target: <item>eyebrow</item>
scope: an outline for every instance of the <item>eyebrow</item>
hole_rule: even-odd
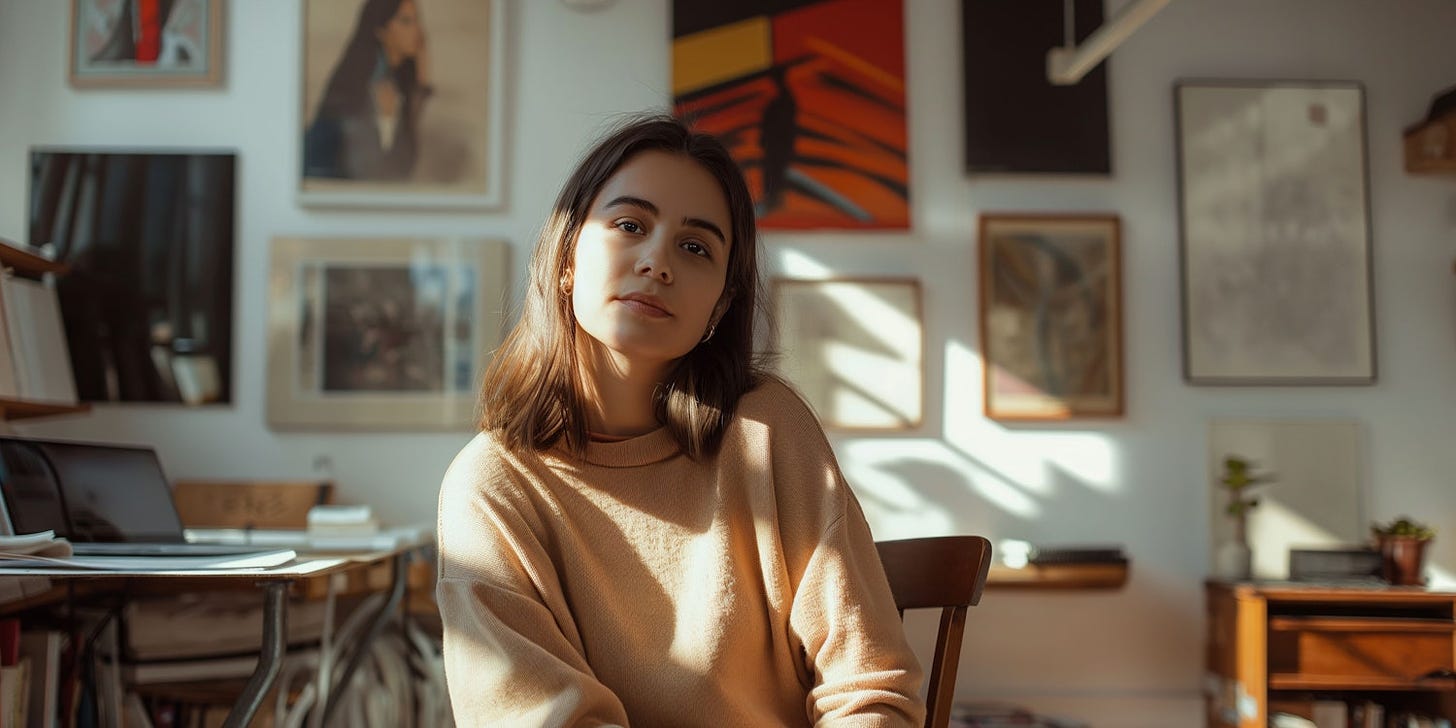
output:
[[[608,209],[620,206],[633,206],[641,208],[656,216],[660,216],[660,210],[656,205],[645,199],[628,195],[616,197],[602,207]],[[728,245],[726,236],[718,225],[701,218],[685,217],[682,221],[683,225],[701,228],[715,235],[724,246]]]

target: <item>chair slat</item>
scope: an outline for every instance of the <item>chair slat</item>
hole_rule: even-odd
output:
[[[967,609],[979,603],[991,562],[992,550],[989,540],[978,536],[950,536],[877,542],[877,548],[898,609],[902,617],[906,609],[937,608],[942,610],[934,655],[930,666],[926,724],[927,728],[945,728],[949,724]]]

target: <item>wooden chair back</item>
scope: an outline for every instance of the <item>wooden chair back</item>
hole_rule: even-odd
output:
[[[947,536],[876,542],[880,558],[902,619],[906,609],[941,608],[941,616],[928,685],[926,728],[946,728],[949,723],[967,609],[979,603],[991,563],[992,547],[988,540],[979,536]]]

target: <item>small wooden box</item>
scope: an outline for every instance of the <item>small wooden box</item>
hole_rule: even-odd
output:
[[[179,481],[174,485],[173,498],[184,527],[193,528],[307,528],[307,512],[315,505],[332,502],[333,483],[325,481],[230,481]]]

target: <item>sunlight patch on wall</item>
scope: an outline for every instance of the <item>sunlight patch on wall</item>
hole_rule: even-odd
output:
[[[935,439],[861,439],[839,443],[837,449],[846,479],[852,484],[876,533],[901,533],[909,535],[958,532],[957,516],[965,513],[968,500],[984,500],[1001,512],[1027,519],[1038,519],[1042,512],[1040,503],[1014,484],[983,468]]]
[[[1034,494],[1051,496],[1059,471],[1072,480],[1101,492],[1110,493],[1120,490],[1120,468],[1113,444],[1106,434],[1067,431],[1064,423],[1053,424],[1057,431],[1037,431],[1009,429],[982,416],[981,362],[978,354],[959,341],[946,342],[946,386],[944,410],[944,436],[948,445],[976,463]]]

